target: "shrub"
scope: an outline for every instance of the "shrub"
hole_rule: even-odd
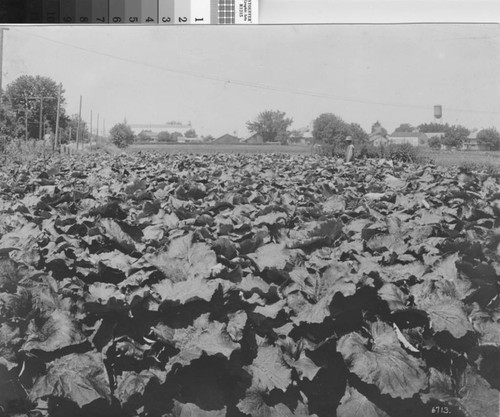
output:
[[[135,135],[129,126],[125,123],[119,123],[112,127],[110,131],[111,141],[113,144],[119,148],[125,148],[129,146],[134,140]]]
[[[408,144],[389,144],[386,149],[388,158],[394,160],[405,162],[418,162],[421,157],[419,148]]]

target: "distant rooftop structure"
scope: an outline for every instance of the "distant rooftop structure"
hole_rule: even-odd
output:
[[[388,139],[389,139],[390,143],[399,144],[410,144],[414,146],[421,146],[427,144],[428,137],[426,134],[418,132],[394,132],[393,134],[389,135]]]
[[[143,123],[135,124],[130,124],[131,129],[137,134],[144,130],[150,131],[154,133],[158,133],[164,131],[166,131],[170,133],[177,132],[184,134],[188,130],[193,128],[191,122],[185,123],[174,121],[170,121],[172,122],[167,122],[163,124],[147,124]]]

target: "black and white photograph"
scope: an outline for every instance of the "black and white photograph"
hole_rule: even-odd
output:
[[[500,25],[485,23],[330,24],[138,26],[106,25],[0,25],[0,417],[428,417],[499,417],[500,391]]]

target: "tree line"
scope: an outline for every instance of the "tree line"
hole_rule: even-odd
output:
[[[41,128],[43,133],[54,133],[56,128],[57,100],[59,93],[59,85],[49,77],[22,75],[8,85],[2,95],[2,102],[0,108],[0,136],[8,138],[39,138]],[[342,147],[346,136],[351,136],[355,145],[370,143],[370,135],[376,135],[387,138],[388,133],[377,120],[372,126],[370,134],[357,123],[344,121],[341,117],[332,113],[323,113],[312,122],[312,140],[336,147]],[[245,124],[250,133],[261,135],[263,142],[279,142],[283,144],[298,142],[303,139],[304,131],[291,129],[294,120],[284,112],[277,110],[264,110]],[[449,147],[460,148],[472,131],[463,126],[437,123],[425,123],[415,126],[403,122],[393,133],[406,132],[437,133],[441,134],[430,138],[427,144],[432,148]],[[80,138],[90,138],[89,126],[76,115],[66,115],[64,91],[62,88],[60,98],[60,113],[59,122],[61,143],[76,141],[78,126]],[[151,134],[145,131],[135,135],[125,121],[112,127],[109,132],[111,140],[119,147],[125,147],[136,140],[141,141],[151,140]],[[477,132],[477,141],[492,150],[500,150],[500,135],[494,127]],[[161,142],[176,142],[182,136],[193,138],[197,136],[193,128],[183,134],[179,132],[160,132],[156,139]],[[209,135],[202,139],[214,139]]]
[[[314,141],[328,144],[334,147],[342,146],[346,137],[351,136],[356,146],[368,143],[372,134],[388,139],[390,133],[377,121],[372,125],[370,135],[358,124],[346,122],[340,117],[332,113],[324,113],[317,117],[312,123],[312,137]],[[297,141],[303,134],[299,131],[289,129],[294,120],[286,116],[285,112],[267,110],[259,114],[254,120],[247,122],[247,127],[250,132],[261,135],[264,142],[280,142],[284,144]],[[460,148],[466,141],[472,131],[461,125],[453,125],[437,123],[423,123],[417,126],[413,126],[408,123],[403,123],[392,133],[434,133],[438,134],[429,139],[427,145],[433,148],[439,148],[443,146],[449,148]],[[500,150],[500,135],[496,128],[492,127],[477,132],[477,139],[480,145],[484,145],[491,150]]]

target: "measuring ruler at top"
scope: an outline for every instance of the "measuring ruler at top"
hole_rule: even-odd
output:
[[[73,24],[105,24],[156,25],[217,24],[257,24],[259,11],[258,4],[259,0],[25,0],[26,19],[24,23]]]

